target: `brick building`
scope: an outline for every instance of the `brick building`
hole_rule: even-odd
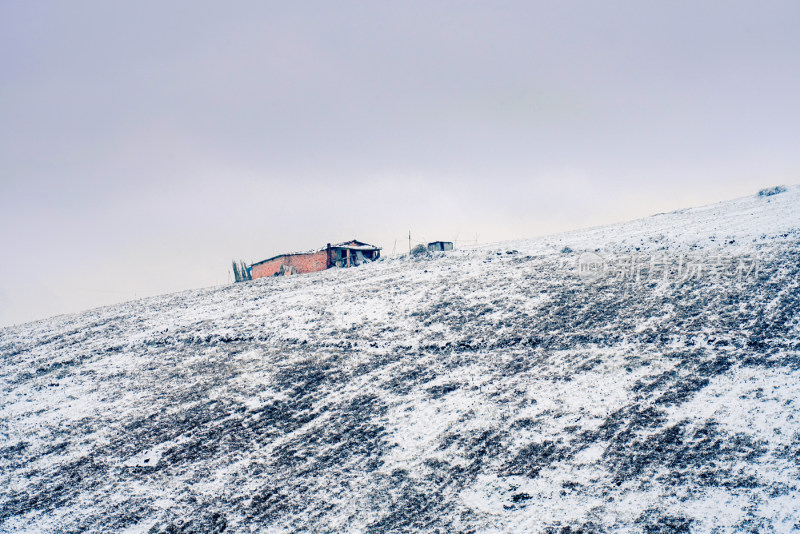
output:
[[[328,244],[325,248],[313,251],[282,254],[253,264],[249,268],[252,279],[270,276],[300,274],[319,271],[334,267],[349,267],[376,260],[380,257],[381,248],[355,240],[334,245]]]

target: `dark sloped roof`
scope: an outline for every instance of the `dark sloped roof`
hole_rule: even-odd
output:
[[[331,248],[344,248],[360,250],[381,250],[381,248],[373,245],[371,245],[354,239],[349,241],[333,245],[331,245]]]

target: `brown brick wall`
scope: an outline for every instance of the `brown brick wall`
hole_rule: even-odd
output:
[[[272,276],[280,271],[284,264],[287,268],[293,267],[297,274],[314,272],[324,270],[328,267],[327,254],[327,249],[313,253],[282,256],[266,262],[253,265],[252,270],[252,278],[255,279],[268,276]]]

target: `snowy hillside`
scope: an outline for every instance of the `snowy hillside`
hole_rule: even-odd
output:
[[[792,532],[800,525],[800,187],[778,195],[747,198],[600,228],[413,259],[395,258],[356,268],[250,282],[147,299],[0,330],[2,406],[0,413],[0,532]]]

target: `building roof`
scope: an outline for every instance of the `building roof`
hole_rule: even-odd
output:
[[[345,248],[353,250],[381,250],[381,247],[370,245],[353,239],[349,241],[333,245],[331,245],[331,248]]]

